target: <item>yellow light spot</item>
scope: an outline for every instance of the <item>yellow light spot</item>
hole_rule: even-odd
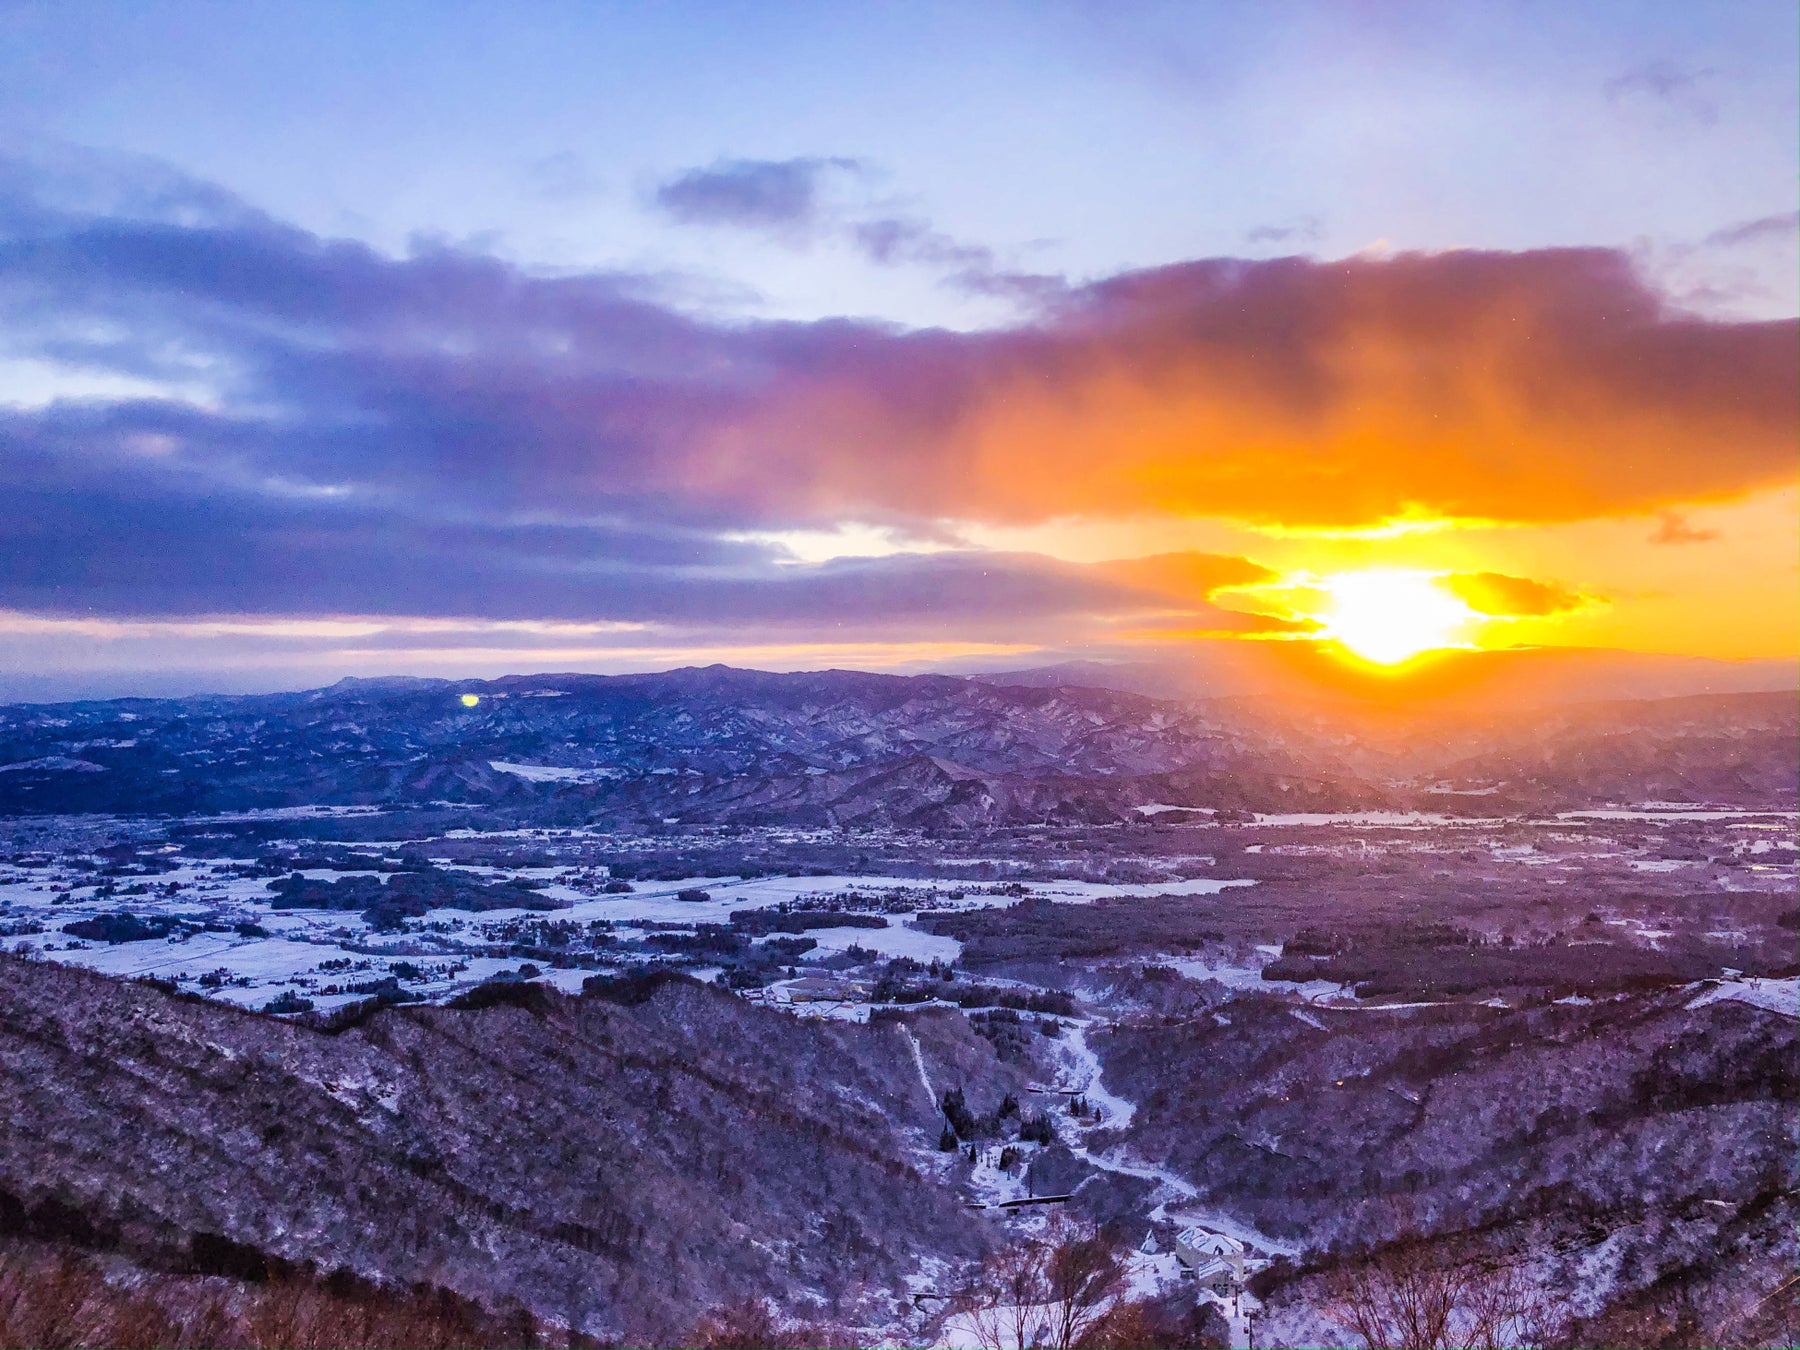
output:
[[[1327,612],[1318,616],[1324,624],[1322,634],[1362,660],[1381,665],[1397,665],[1426,651],[1460,645],[1468,625],[1480,616],[1465,603],[1439,584],[1436,574],[1422,571],[1372,570],[1327,576],[1320,584],[1331,600]]]
[[[464,707],[473,708],[479,704],[480,700],[478,695],[471,693],[466,693],[461,696],[460,701]]]

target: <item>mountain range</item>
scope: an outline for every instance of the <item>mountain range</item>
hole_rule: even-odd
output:
[[[1651,801],[1777,806],[1795,801],[1800,728],[1791,692],[1713,692],[1672,697],[1477,705],[1464,698],[1397,700],[1392,688],[1177,699],[1094,685],[1093,679],[1139,680],[1145,673],[1058,669],[1007,676],[887,675],[848,671],[778,674],[713,666],[642,675],[532,675],[491,680],[347,679],[325,689],[286,694],[119,700],[0,707],[0,813],[186,813],[324,805],[473,804],[559,821],[954,827],[1131,820],[1146,806],[1264,812],[1410,808],[1481,814]]]

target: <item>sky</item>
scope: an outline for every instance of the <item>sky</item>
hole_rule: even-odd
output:
[[[0,698],[294,688],[352,675],[651,669],[719,660],[768,668],[954,669],[1175,655],[1221,643],[1319,643],[1380,664],[1431,646],[1580,646],[1748,660],[1800,652],[1796,17],[1792,3],[1551,3],[820,4],[5,3],[0,19]]]

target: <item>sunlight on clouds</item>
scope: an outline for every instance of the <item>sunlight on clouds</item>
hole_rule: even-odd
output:
[[[1462,530],[1499,528],[1504,523],[1480,518],[1446,517],[1421,509],[1395,515],[1366,526],[1340,527],[1305,525],[1297,526],[1274,523],[1249,523],[1247,528],[1259,535],[1275,538],[1364,541],[1383,541]]]
[[[1081,563],[1184,550],[1243,556],[1292,578],[1381,569],[1473,574],[1494,572],[1559,582],[1589,599],[1582,607],[1545,614],[1516,614],[1482,631],[1481,646],[1564,645],[1748,659],[1788,658],[1800,645],[1800,572],[1794,562],[1794,540],[1800,533],[1800,492],[1789,485],[1725,500],[1684,503],[1678,510],[1689,531],[1686,541],[1670,542],[1657,513],[1629,513],[1577,522],[1500,525],[1459,519],[1449,528],[1388,533],[1384,538],[1353,531],[1260,531],[1231,521],[1175,516],[1065,517],[1029,526],[962,526],[959,531],[971,546],[1043,554]],[[1293,608],[1275,602],[1275,590],[1226,588],[1214,595],[1216,603],[1292,618]]]
[[[1274,581],[1224,588],[1220,595],[1234,594],[1258,612],[1319,625],[1313,637],[1362,662],[1378,666],[1399,666],[1424,653],[1453,648],[1475,649],[1509,645],[1502,627],[1521,617],[1545,618],[1578,610],[1594,600],[1526,579],[1493,574],[1398,568],[1369,568],[1321,575],[1304,571],[1289,573]]]
[[[1318,617],[1323,623],[1320,637],[1337,643],[1356,656],[1379,665],[1396,665],[1428,650],[1471,645],[1464,639],[1478,615],[1430,573],[1389,570],[1374,570],[1326,577],[1319,583],[1330,602]]]

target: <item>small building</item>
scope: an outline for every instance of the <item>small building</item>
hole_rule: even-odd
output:
[[[790,1002],[860,1001],[868,998],[870,990],[867,984],[822,974],[809,974],[789,982],[783,987]]]
[[[1175,1254],[1183,1269],[1195,1277],[1202,1286],[1221,1298],[1231,1297],[1242,1291],[1250,1276],[1268,1266],[1267,1260],[1255,1256],[1247,1245],[1238,1239],[1198,1226],[1183,1229],[1176,1239]]]

